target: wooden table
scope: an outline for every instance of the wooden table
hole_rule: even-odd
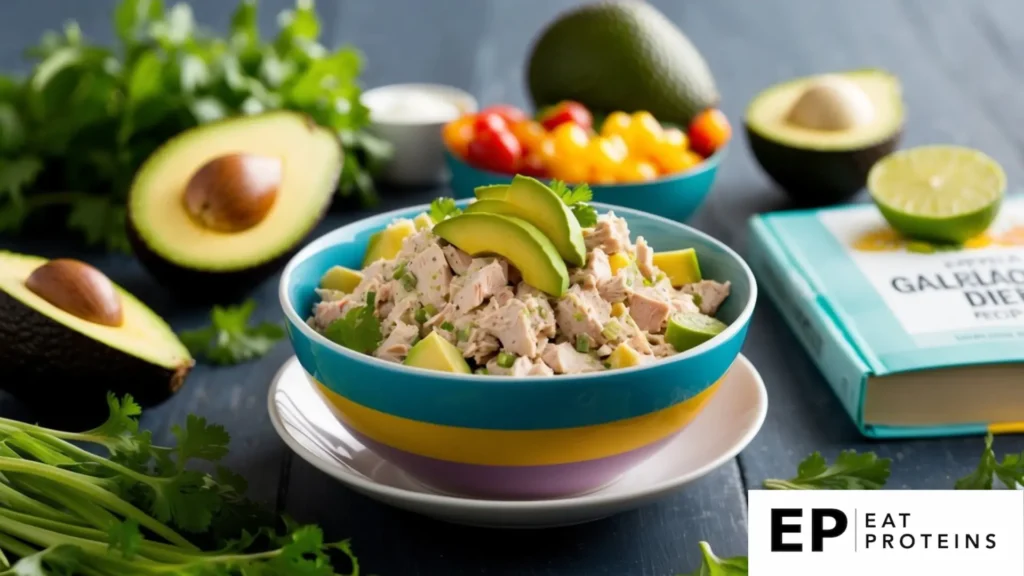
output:
[[[248,478],[254,495],[304,521],[321,523],[332,538],[351,537],[367,572],[383,576],[444,575],[668,575],[692,570],[698,563],[697,541],[708,540],[721,555],[746,554],[746,492],[768,477],[789,477],[806,454],[818,449],[831,458],[841,449],[874,450],[895,460],[890,488],[948,488],[975,465],[982,445],[979,438],[873,443],[861,438],[771,302],[761,298],[744,351],[761,372],[769,390],[770,412],[761,433],[738,458],[672,497],[646,508],[580,527],[540,531],[494,531],[451,526],[385,507],[352,493],[290,453],[272,430],[264,407],[271,376],[291,354],[286,342],[258,362],[227,368],[198,367],[179,396],[145,415],[143,424],[167,441],[170,427],[192,411],[224,424],[234,437],[229,463]],[[904,144],[957,143],[981,148],[1002,163],[1012,184],[1024,176],[1024,60],[1024,5],[1017,0],[860,0],[784,0],[693,2],[661,0],[655,2],[692,37],[713,68],[724,96],[722,107],[738,128],[746,102],[767,85],[799,74],[882,66],[901,76],[908,108]],[[424,81],[453,84],[472,91],[482,103],[526,104],[522,66],[532,37],[548,19],[573,2],[562,0],[355,0],[320,3],[326,38],[359,46],[367,55],[366,87],[395,82]],[[753,213],[786,208],[788,203],[759,170],[738,133],[711,197],[691,223],[744,251],[746,219]],[[106,40],[112,37],[110,17],[114,0],[7,0],[0,12],[0,70],[20,68],[20,50],[46,28],[77,17],[88,35]],[[206,310],[179,307],[129,257],[86,255],[65,247],[3,239],[0,247],[47,255],[87,257],[182,330],[204,322]],[[260,319],[279,319],[275,277],[255,289]],[[197,19],[225,27],[233,2],[194,2]],[[390,191],[378,210],[427,201],[445,190]],[[318,230],[319,234],[370,213],[332,213]],[[997,438],[999,452],[1024,450],[1024,437]],[[263,25],[270,28],[276,10],[289,2],[264,0]],[[19,408],[5,398],[4,414],[19,414]]]

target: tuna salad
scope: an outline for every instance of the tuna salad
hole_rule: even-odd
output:
[[[510,185],[479,188],[476,200],[463,211],[450,199],[439,199],[415,219],[398,219],[371,238],[360,270],[335,266],[323,277],[308,325],[340,345],[391,362],[454,372],[515,376],[545,376],[597,372],[653,362],[701,344],[727,327],[713,316],[730,294],[730,283],[702,278],[694,249],[656,252],[643,236],[632,237],[626,220],[612,212],[599,215],[586,203],[590,196],[584,185],[571,191],[558,183],[551,187],[531,178],[517,176]]]

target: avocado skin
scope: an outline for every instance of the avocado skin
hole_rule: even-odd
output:
[[[536,110],[566,100],[574,100],[586,105],[594,115],[605,115],[618,110],[629,112],[646,110],[662,121],[686,126],[700,111],[719,106],[720,95],[714,78],[704,58],[694,45],[664,14],[645,2],[618,0],[584,5],[563,14],[543,31],[532,47],[527,65],[527,85]]]
[[[87,430],[103,422],[108,414],[106,395],[110,390],[118,395],[131,394],[142,407],[155,406],[172,396],[182,386],[195,361],[172,369],[155,365],[115,349],[65,326],[0,290],[0,329],[0,386],[28,406],[40,424],[69,431]]]
[[[889,138],[869,146],[855,149],[834,151],[821,151],[792,147],[772,140],[746,126],[745,130],[750,148],[761,167],[797,206],[812,208],[847,202],[865,187],[870,169],[876,162],[894,151],[898,145],[902,135],[902,127],[896,130]]]

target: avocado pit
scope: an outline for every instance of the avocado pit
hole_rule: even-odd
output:
[[[187,212],[201,226],[218,232],[235,233],[247,230],[259,224],[267,215],[275,202],[282,182],[283,166],[280,158],[240,153],[235,153],[214,158],[199,168],[186,185],[184,201]]]
[[[787,122],[801,128],[824,131],[843,131],[867,124],[874,118],[874,108],[870,98],[863,89],[854,82],[839,75],[824,75],[810,82],[793,105],[786,118]]]
[[[121,297],[108,277],[95,268],[81,261],[70,259],[54,259],[36,268],[25,281],[26,288],[59,309],[81,319],[98,324],[113,327],[122,326],[124,318]]]

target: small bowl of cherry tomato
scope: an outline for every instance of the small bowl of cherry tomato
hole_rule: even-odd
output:
[[[710,109],[698,114],[686,129],[661,123],[646,111],[612,113],[597,123],[588,109],[579,103],[567,101],[540,111],[534,119],[518,108],[507,105],[490,106],[477,113],[468,113],[446,124],[442,130],[453,193],[457,199],[472,198],[476,187],[510,182],[515,174],[526,174],[545,180],[560,180],[570,184],[588,183],[595,201],[636,209],[681,221],[690,217],[702,204],[712,187],[717,170],[731,136],[731,126],[722,111]]]

